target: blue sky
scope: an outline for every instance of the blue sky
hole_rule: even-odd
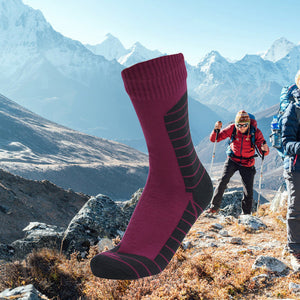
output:
[[[195,65],[208,53],[213,50],[217,50],[222,56],[232,59],[240,59],[246,54],[256,54],[266,51],[277,38],[284,37],[296,44],[300,41],[299,32],[299,24],[300,0],[254,0],[248,1],[238,0],[121,0],[23,0],[24,3],[42,11],[45,17],[55,30],[70,38],[78,40],[83,43],[96,44],[100,42],[106,34],[110,33],[118,38],[127,49],[137,41],[141,42],[144,46],[152,50],[156,49],[169,54],[182,52],[189,63]]]

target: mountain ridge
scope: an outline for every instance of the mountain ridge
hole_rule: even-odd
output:
[[[141,150],[146,151],[143,135],[136,115],[124,88],[120,73],[126,66],[122,65],[117,61],[118,57],[108,61],[104,56],[94,54],[81,43],[68,38],[55,31],[45,19],[42,14],[23,4],[21,0],[17,0],[13,2],[1,2],[0,9],[0,34],[6,38],[2,40],[0,51],[0,92],[15,101],[40,115],[60,124],[89,134],[114,140],[121,140],[129,144],[133,144]],[[293,82],[295,73],[300,67],[300,55],[299,46],[292,47],[292,43],[286,42],[273,48],[274,57],[279,58],[281,53],[289,53],[275,62],[262,59],[260,55],[245,55],[240,61],[230,62],[224,58],[215,50],[210,53],[195,66],[186,63],[188,74],[187,80],[189,97],[216,111],[219,116],[226,117],[227,122],[240,108],[255,113],[277,104],[282,86]],[[130,64],[135,63],[161,55],[136,44],[132,52]],[[205,125],[195,120],[190,132],[200,132]],[[117,38],[109,34],[106,39],[113,39],[121,47]],[[19,12],[15,16],[9,9],[10,5]],[[215,118],[214,113],[210,111],[211,118]],[[200,141],[208,132],[204,135],[199,136]],[[143,53],[144,49],[147,53],[147,58]],[[198,115],[198,119],[202,120],[202,115]],[[119,49],[109,49],[113,52]]]
[[[148,156],[126,145],[85,134],[52,122],[33,113],[0,94],[0,153],[1,157],[0,168],[29,179],[41,180],[47,179],[64,188],[71,188],[76,191],[92,195],[100,193],[113,194],[116,199],[125,199],[145,183],[148,171]],[[118,182],[117,187],[113,186]]]

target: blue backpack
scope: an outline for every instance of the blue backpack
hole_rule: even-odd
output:
[[[281,139],[282,129],[282,117],[285,111],[290,103],[295,103],[295,97],[297,98],[300,96],[299,91],[295,91],[297,88],[296,84],[292,84],[294,85],[283,87],[280,97],[280,102],[279,109],[277,115],[273,116],[273,119],[271,123],[271,131],[270,140],[272,147],[274,147],[277,151],[281,158],[284,159],[285,155],[282,143],[282,137]],[[296,111],[298,120],[300,120],[300,111],[298,108]]]

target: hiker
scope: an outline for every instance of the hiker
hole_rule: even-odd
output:
[[[288,194],[287,223],[287,246],[288,250],[291,254],[291,261],[294,271],[300,271],[300,156],[300,127],[299,123],[300,97],[300,69],[296,75],[295,80],[297,87],[292,93],[295,102],[291,102],[286,109],[282,117],[282,142],[285,155],[284,160],[284,171],[283,173],[286,183]]]
[[[217,143],[218,142],[230,137],[230,144],[227,151],[228,156],[225,162],[222,175],[214,192],[210,208],[207,211],[207,213],[218,213],[224,192],[230,179],[236,171],[239,171],[242,179],[243,189],[242,210],[244,214],[251,214],[253,197],[253,187],[254,177],[256,172],[255,167],[255,144],[260,154],[269,155],[269,148],[265,140],[261,131],[257,127],[257,123],[254,119],[250,120],[249,114],[246,111],[242,110],[237,113],[235,119],[235,123],[230,125],[222,130],[222,122],[216,122],[215,127],[210,136],[210,141],[215,142],[218,131]]]

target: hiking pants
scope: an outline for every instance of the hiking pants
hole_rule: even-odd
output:
[[[289,172],[286,170],[284,170],[284,176],[286,183],[288,194],[287,220],[287,245],[290,252],[295,253],[300,253],[300,172]]]
[[[254,166],[250,167],[241,166],[233,161],[228,157],[224,164],[223,173],[214,192],[211,208],[218,210],[221,205],[223,195],[228,183],[229,183],[230,179],[236,171],[239,171],[242,180],[243,188],[242,210],[244,214],[251,214],[252,209],[253,195],[253,188],[254,178],[256,171]]]

